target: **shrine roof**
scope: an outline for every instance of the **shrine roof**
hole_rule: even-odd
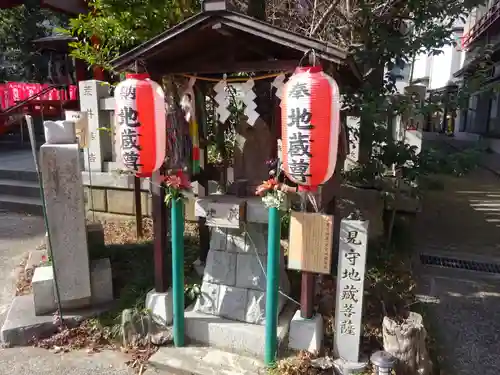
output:
[[[72,42],[77,41],[78,38],[65,35],[52,35],[54,36],[49,36],[36,39],[32,41],[36,46],[38,48],[42,50],[50,50],[62,52],[67,52],[69,49],[69,43]]]
[[[115,71],[127,70],[136,61],[143,61],[151,74],[196,73],[205,74],[291,70],[298,66],[306,52],[313,50],[324,67],[333,67],[334,73],[343,83],[347,80],[361,81],[359,71],[348,55],[346,50],[332,44],[295,33],[245,15],[225,9],[203,11],[197,14],[116,58],[110,63]]]

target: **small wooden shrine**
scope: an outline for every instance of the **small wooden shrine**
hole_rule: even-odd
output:
[[[262,355],[264,332],[266,294],[266,261],[268,254],[268,213],[260,198],[255,196],[255,188],[269,177],[269,167],[265,162],[278,156],[278,141],[281,136],[281,115],[280,108],[281,90],[287,75],[297,67],[308,63],[307,55],[313,53],[317,63],[342,86],[357,85],[360,80],[359,72],[345,50],[331,44],[293,33],[247,16],[228,10],[223,0],[204,0],[203,11],[115,59],[111,64],[117,72],[129,71],[140,64],[154,81],[167,84],[166,93],[178,91],[177,104],[168,103],[170,117],[174,117],[187,107],[181,102],[186,98],[195,99],[192,107],[198,126],[197,135],[190,133],[192,142],[197,144],[196,157],[189,162],[192,179],[198,183],[194,190],[197,196],[194,206],[186,205],[187,214],[199,217],[201,247],[200,259],[205,267],[201,294],[194,305],[186,310],[184,333],[190,339],[226,349]],[[167,285],[162,268],[163,258],[162,252],[167,248],[166,217],[163,189],[153,187],[153,207],[156,262],[156,291],[166,291]],[[224,133],[228,131],[230,116],[235,138],[230,151],[222,147],[222,165],[210,165],[207,160],[211,145],[207,127],[209,116],[216,125],[216,146],[225,145]],[[290,285],[286,272],[281,272],[278,282],[281,292],[277,308],[281,315],[280,320],[290,320],[296,307],[288,305],[285,295],[289,293]],[[234,119],[234,108],[229,108],[228,91],[243,104],[242,114]],[[175,145],[167,142],[167,165],[151,178],[158,182],[171,166],[168,154]],[[167,125],[167,138],[176,133]],[[177,86],[171,82],[179,78],[185,81]],[[213,189],[212,180],[218,181],[219,189]],[[284,334],[278,322],[278,338]],[[280,267],[284,270],[283,253]],[[334,199],[331,193],[327,200]]]

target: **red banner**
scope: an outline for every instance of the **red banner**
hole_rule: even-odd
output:
[[[49,84],[14,82],[9,82],[5,84],[0,84],[0,109],[4,110],[14,105],[20,101],[26,100],[49,86]],[[53,89],[33,99],[36,100],[46,100],[51,101],[68,100],[68,94],[66,89]],[[77,100],[77,86],[73,85],[69,87],[69,100]]]

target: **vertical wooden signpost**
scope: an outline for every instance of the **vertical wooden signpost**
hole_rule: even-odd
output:
[[[341,221],[338,265],[335,328],[336,328],[335,343],[335,349],[342,362],[341,367],[345,368],[362,367],[359,356],[362,314],[364,282],[368,234],[368,221],[345,219]]]

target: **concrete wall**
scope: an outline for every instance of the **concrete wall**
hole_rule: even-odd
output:
[[[89,172],[83,172],[82,174],[84,185],[85,204],[87,210],[124,215],[135,215],[134,180],[133,176],[123,175],[113,172],[94,172],[89,176]],[[152,204],[149,183],[149,181],[143,179],[141,186],[141,202],[142,214],[145,216],[151,216]],[[92,202],[91,199],[90,192],[92,192]]]

